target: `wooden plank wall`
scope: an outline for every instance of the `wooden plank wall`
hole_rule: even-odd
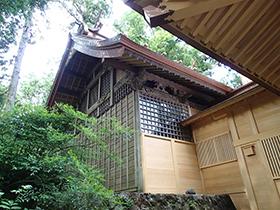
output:
[[[241,170],[245,185],[248,191],[248,196],[252,208],[259,209],[279,209],[280,203],[279,187],[278,183],[280,178],[279,176],[280,166],[280,98],[277,96],[267,91],[263,91],[258,94],[253,96],[242,102],[232,106],[229,114],[230,124],[237,153]],[[236,107],[242,107],[242,110],[238,111]]]
[[[201,143],[204,142],[209,153],[215,152],[209,143],[211,140],[228,133],[232,139],[232,144],[236,153],[235,158],[224,162],[221,162],[209,155],[209,166],[205,166],[205,162],[199,161],[204,191],[208,193],[229,193],[237,208],[238,209],[258,209],[262,210],[269,209],[273,210],[279,209],[280,203],[280,143],[280,98],[272,93],[264,90],[255,95],[248,98],[231,106],[218,111],[210,116],[202,118],[192,125],[195,142],[197,146],[198,157],[203,156]]]
[[[144,192],[155,193],[185,193],[186,190],[192,188],[197,192],[201,192],[201,181],[200,176],[195,149],[195,145],[193,143],[169,138],[152,135],[142,134],[142,152],[141,159],[142,157],[143,179],[143,188]]]
[[[193,133],[200,167],[204,193],[215,194],[221,194],[228,193],[238,209],[249,209],[249,203],[247,199],[244,186],[239,168],[235,151],[227,122],[227,117],[222,113],[216,115],[215,120],[211,117],[205,119],[193,125]]]

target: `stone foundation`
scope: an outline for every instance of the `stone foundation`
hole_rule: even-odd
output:
[[[233,203],[228,195],[211,195],[189,194],[180,195],[172,194],[161,194],[139,193],[120,193],[124,198],[131,200],[132,204],[131,210],[236,210]]]

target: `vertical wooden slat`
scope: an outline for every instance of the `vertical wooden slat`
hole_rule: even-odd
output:
[[[271,173],[274,178],[279,178],[280,176],[280,135],[278,136],[274,136],[264,139],[261,140],[261,144],[263,148]]]
[[[129,186],[128,177],[129,171],[128,166],[129,168],[129,152],[128,139],[126,134],[126,141],[125,139],[126,143],[125,141],[126,145],[126,188],[130,187]],[[128,102],[128,97],[127,95],[125,99],[126,105],[126,110],[125,108],[126,114],[125,112],[126,120],[126,127],[129,127],[128,118],[129,117],[128,114],[129,107]]]

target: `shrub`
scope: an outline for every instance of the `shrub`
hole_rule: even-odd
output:
[[[95,169],[85,164],[83,159],[87,159],[81,154],[81,148],[89,146],[78,144],[77,138],[82,135],[89,140],[90,144],[96,144],[106,153],[106,144],[102,140],[102,136],[107,135],[113,135],[109,132],[114,132],[114,135],[126,135],[128,130],[119,125],[115,120],[108,118],[106,122],[89,117],[81,112],[75,111],[72,107],[65,105],[57,105],[55,109],[49,110],[43,107],[26,105],[15,107],[11,112],[5,113],[0,113],[0,189],[1,195],[0,200],[0,204],[10,204],[15,206],[15,210],[19,205],[21,208],[34,209],[108,209],[116,205],[122,205],[122,200],[111,191],[107,189],[103,186],[103,179],[100,173]],[[108,130],[103,123],[109,124],[118,129]]]

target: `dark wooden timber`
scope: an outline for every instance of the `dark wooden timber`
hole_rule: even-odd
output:
[[[91,61],[91,58],[100,59],[102,63],[106,57],[113,64],[124,67],[127,69],[131,69],[134,71],[139,71],[142,69],[149,69],[149,71],[180,83],[202,95],[207,95],[217,101],[224,99],[232,90],[231,88],[225,85],[198,73],[178,63],[172,61],[159,54],[151,51],[145,47],[139,45],[130,40],[123,35],[119,35],[111,39],[103,40],[98,40],[82,35],[72,35],[70,38],[69,43],[62,59],[56,79],[47,105],[52,107],[57,90],[57,86],[60,82],[63,75],[70,75],[81,81],[73,81],[73,85],[77,85],[79,83],[87,83],[91,77],[92,70],[98,67],[96,62]],[[88,62],[83,63],[82,68],[72,66],[79,61],[86,56]],[[75,51],[74,56],[69,55],[71,51]],[[72,68],[79,68],[81,72],[77,71]],[[63,80],[67,79],[65,76]]]
[[[152,28],[153,27],[164,25],[171,22],[171,21],[164,19],[169,16],[174,12],[166,10],[162,10],[156,7],[152,6],[148,6],[144,8],[143,7],[144,16],[146,20]]]
[[[50,94],[47,101],[47,106],[49,107],[53,106],[54,102],[55,95],[56,95],[59,84],[63,75],[63,73],[66,67],[66,64],[69,59],[68,55],[69,57],[71,50],[71,49],[73,45],[73,42],[71,38],[71,36],[69,33],[69,38],[66,49],[64,53],[61,61],[59,67],[58,72],[56,76],[54,81],[55,81],[52,86]]]

